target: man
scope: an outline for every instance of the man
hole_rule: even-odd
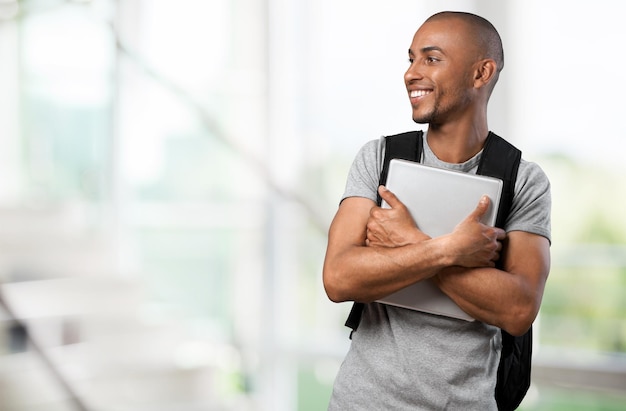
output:
[[[329,410],[497,410],[494,394],[501,343],[499,327],[514,335],[525,334],[538,313],[549,269],[550,221],[550,185],[543,171],[535,164],[522,160],[519,167],[512,207],[504,230],[483,225],[479,221],[489,205],[487,198],[482,199],[474,211],[448,235],[431,239],[418,229],[404,206],[393,193],[378,185],[384,145],[382,139],[368,142],[359,152],[350,170],[344,196],[330,228],[323,274],[324,285],[328,296],[334,302],[357,301],[366,303],[359,327],[353,334],[351,346],[335,382]],[[428,124],[421,161],[427,165],[475,173],[489,129],[487,122],[487,104],[504,63],[500,35],[486,19],[468,13],[444,12],[430,17],[416,32],[409,50],[409,67],[404,77],[415,123]],[[466,312],[478,321],[469,322],[373,302],[415,282],[431,279]],[[383,209],[376,206],[376,190],[392,208]],[[502,260],[503,270],[495,268],[496,260]]]

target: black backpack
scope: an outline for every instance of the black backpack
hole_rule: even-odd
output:
[[[499,411],[511,411],[517,408],[525,396],[530,384],[532,352],[532,326],[524,335],[516,337],[501,329],[502,345],[501,356],[497,374],[495,397]],[[496,227],[504,227],[507,218],[511,208],[514,194],[514,188],[521,157],[521,151],[494,133],[490,132],[486,141],[478,168],[477,174],[498,178],[503,181],[503,190],[496,220]],[[421,161],[423,146],[423,131],[413,131],[386,137],[385,146],[385,155],[379,183],[383,186],[386,182],[390,160],[394,158],[412,161]],[[355,331],[358,327],[365,304],[355,302],[352,308],[345,325]],[[378,195],[378,204],[381,205],[381,199]]]

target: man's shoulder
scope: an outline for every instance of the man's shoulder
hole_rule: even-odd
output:
[[[523,158],[521,158],[518,174],[518,179],[525,180],[525,181],[544,180],[548,183],[548,177],[544,171],[538,163],[531,161],[526,160]]]

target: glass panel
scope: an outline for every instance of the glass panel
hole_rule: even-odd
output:
[[[101,22],[90,20],[86,11],[72,6],[61,6],[29,16],[21,25],[21,70],[20,74],[21,94],[21,111],[25,169],[24,195],[31,201],[61,202],[73,199],[100,203],[107,192],[110,153],[109,138],[111,131],[112,78],[114,57],[114,47],[110,30]]]

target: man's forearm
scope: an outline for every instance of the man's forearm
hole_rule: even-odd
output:
[[[354,301],[368,302],[377,300],[416,282],[432,277],[449,264],[449,257],[442,252],[441,240],[434,239],[401,247],[381,247],[353,246],[345,250],[341,254],[328,256],[324,266],[324,281],[329,298],[336,302],[353,300]]]
[[[527,285],[524,277],[494,268],[473,268],[451,267],[443,270],[433,277],[433,280],[445,294],[449,296],[462,309],[477,320],[503,328],[512,333],[523,333],[532,323],[536,315],[534,294]]]

